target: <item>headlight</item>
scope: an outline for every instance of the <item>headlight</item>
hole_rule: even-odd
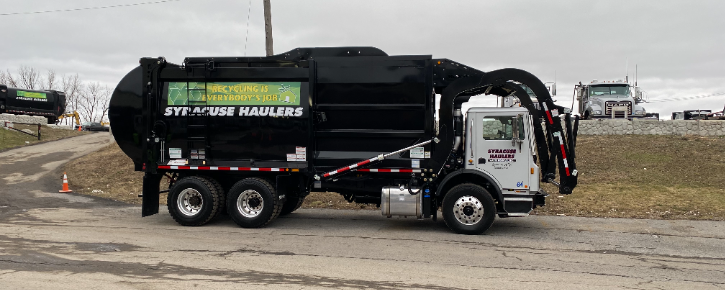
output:
[[[596,115],[601,115],[602,113],[602,111],[600,110],[597,110],[593,111],[593,114]]]
[[[635,113],[635,115],[643,115],[644,113],[644,111],[640,110],[636,110]]]

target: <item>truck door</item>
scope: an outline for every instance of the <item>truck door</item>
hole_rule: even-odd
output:
[[[467,156],[463,159],[467,161],[467,169],[476,169],[487,173],[498,181],[502,189],[527,190],[531,187],[529,180],[533,159],[529,145],[530,141],[529,127],[524,125],[529,123],[529,115],[522,110],[521,112],[469,112],[466,143],[467,147]],[[514,136],[514,122],[518,123],[518,136]]]

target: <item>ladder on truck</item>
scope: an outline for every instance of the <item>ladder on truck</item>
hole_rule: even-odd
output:
[[[208,159],[210,151],[209,132],[209,112],[206,86],[206,82],[192,82],[186,81],[187,97],[187,109],[186,120],[187,148],[188,164],[193,165],[201,165],[205,164],[204,160]]]

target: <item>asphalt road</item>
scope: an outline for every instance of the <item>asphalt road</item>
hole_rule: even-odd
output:
[[[139,208],[100,199],[56,192],[60,186],[58,165],[99,148],[109,141],[105,132],[0,153],[0,289],[147,289],[193,288],[314,289],[366,288],[377,289],[613,289],[725,289],[725,222],[666,221],[535,216],[512,219],[498,219],[485,235],[469,236],[452,234],[441,221],[385,218],[375,211],[301,210],[260,229],[242,229],[224,216],[203,227],[183,227],[176,224],[164,210],[158,215],[141,218]]]

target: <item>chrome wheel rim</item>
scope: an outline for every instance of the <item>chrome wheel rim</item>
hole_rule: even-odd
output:
[[[482,204],[478,198],[471,196],[463,196],[457,200],[454,204],[453,212],[456,219],[461,223],[465,225],[472,225],[476,224],[482,220],[484,215],[484,210]]]
[[[177,201],[178,208],[181,213],[186,216],[194,216],[198,214],[203,207],[204,203],[201,193],[195,189],[191,188],[187,188],[182,191],[178,196]]]
[[[264,200],[261,194],[254,190],[250,189],[242,192],[237,199],[237,209],[241,215],[248,218],[252,218],[256,217],[260,215],[264,207]]]

